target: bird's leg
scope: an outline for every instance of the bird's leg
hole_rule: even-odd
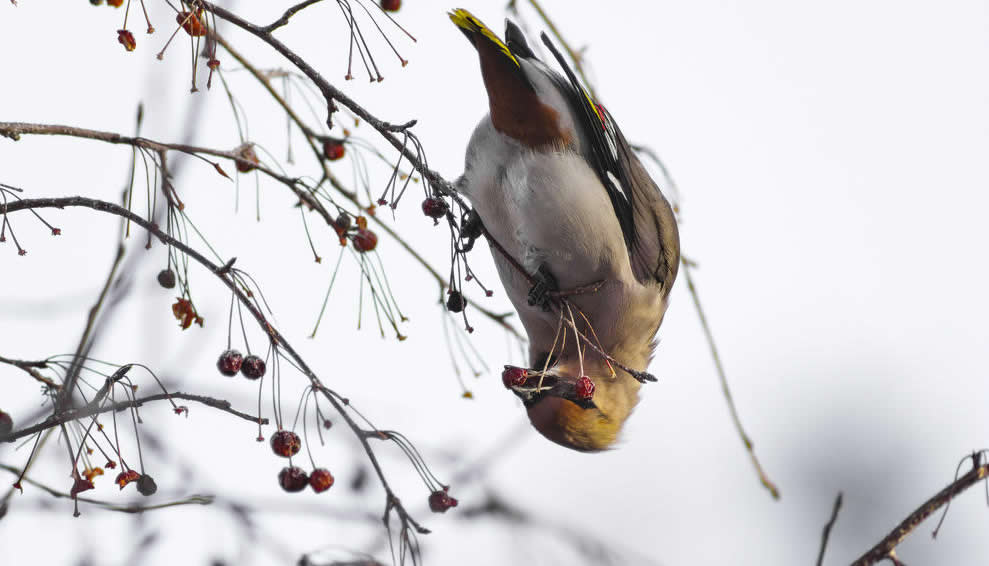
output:
[[[528,293],[528,304],[532,306],[538,306],[544,311],[549,312],[552,304],[551,295],[559,290],[557,281],[544,262],[539,267],[534,275],[532,276],[533,284]]]

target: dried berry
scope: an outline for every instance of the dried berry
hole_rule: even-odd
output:
[[[217,362],[217,367],[221,374],[229,377],[233,377],[240,371],[244,360],[242,354],[238,351],[234,349],[229,349],[222,353]]]
[[[371,251],[376,248],[377,240],[377,236],[373,231],[363,228],[359,228],[353,238],[353,243],[355,250],[362,253]]]
[[[437,220],[445,215],[449,209],[449,207],[445,201],[438,197],[429,197],[423,201],[422,206],[423,213],[427,216]]]
[[[266,367],[265,361],[257,355],[248,355],[243,361],[239,371],[248,379],[253,380],[259,379],[265,375]]]
[[[158,283],[164,288],[171,289],[175,287],[176,283],[176,275],[174,271],[170,268],[166,268],[158,273],[157,278]]]
[[[502,374],[503,385],[507,388],[518,387],[524,385],[528,376],[528,372],[526,369],[512,366],[506,366]]]
[[[248,173],[254,170],[259,162],[258,156],[257,155],[253,148],[253,144],[249,143],[245,143],[234,150],[241,159],[248,162],[238,161],[236,163],[237,170],[242,173]]]
[[[435,513],[444,513],[449,509],[458,505],[458,500],[448,495],[447,489],[434,491],[429,497],[428,501],[431,511]]]
[[[323,151],[324,155],[328,160],[335,161],[341,159],[345,154],[345,149],[343,144],[341,141],[329,140],[323,143]]]
[[[456,313],[463,311],[466,305],[466,300],[460,292],[454,290],[449,293],[446,304],[449,311]]]
[[[593,397],[595,390],[595,385],[589,377],[585,376],[581,376],[576,382],[575,386],[576,390],[576,394],[579,399],[588,400]]]
[[[75,498],[78,493],[89,490],[94,489],[94,484],[90,480],[80,477],[76,477],[74,481],[73,485],[70,491],[70,496]]]
[[[114,482],[119,486],[120,491],[128,484],[135,481],[139,480],[141,476],[139,473],[134,470],[130,470],[126,471],[123,471],[118,474]]]
[[[13,421],[11,415],[1,410],[0,411],[0,436],[8,434],[13,430]]]
[[[107,5],[110,6],[117,8],[121,7],[123,4],[124,0],[107,0]]]
[[[331,473],[327,470],[322,468],[318,468],[309,476],[309,484],[315,493],[321,493],[329,489],[334,484],[335,480]]]
[[[118,42],[122,44],[128,52],[133,52],[136,48],[136,41],[133,35],[130,31],[122,29],[123,30],[118,30]]]
[[[398,11],[401,7],[401,0],[381,0],[381,6],[383,10],[393,12]]]
[[[148,474],[143,474],[137,481],[137,491],[142,495],[147,497],[156,493],[157,489],[156,481]]]
[[[278,475],[279,483],[284,490],[288,492],[298,492],[303,490],[309,483],[309,478],[305,471],[298,467],[294,466],[282,468]]]
[[[197,13],[182,11],[176,15],[176,21],[190,36],[197,37],[201,37],[206,35],[208,30],[203,17],[203,11],[201,8]]]
[[[273,452],[277,455],[288,458],[298,453],[301,448],[301,441],[299,436],[294,432],[286,430],[279,430],[272,435],[270,442]]]
[[[351,220],[351,216],[345,213],[340,213],[334,222],[335,228],[340,231],[343,232],[347,231],[350,227],[352,222]]]

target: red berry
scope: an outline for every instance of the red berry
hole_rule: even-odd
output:
[[[139,473],[134,470],[130,470],[126,471],[123,471],[118,474],[115,480],[115,482],[121,490],[128,484],[132,482],[136,481],[141,477]]]
[[[253,380],[259,379],[265,375],[266,367],[265,361],[257,355],[249,355],[244,359],[239,371],[248,379]]]
[[[462,294],[458,291],[453,291],[449,293],[446,304],[449,311],[456,313],[463,311],[466,305],[466,301]]]
[[[238,351],[230,348],[222,353],[217,362],[217,367],[221,374],[229,377],[233,377],[241,370],[243,361],[244,361],[242,354]]]
[[[277,455],[288,458],[298,453],[301,448],[301,441],[299,436],[294,432],[286,430],[279,430],[272,435],[270,442],[273,452]]]
[[[588,400],[593,397],[595,390],[595,385],[589,377],[585,376],[581,376],[576,382],[575,386],[578,399]]]
[[[0,411],[0,435],[5,435],[10,433],[13,429],[13,421],[11,416],[7,413],[1,410]]]
[[[329,140],[324,142],[323,149],[324,156],[329,160],[334,161],[341,159],[345,154],[345,149],[342,142],[334,140]]]
[[[449,209],[449,207],[445,201],[437,197],[429,197],[423,201],[422,206],[423,213],[427,216],[437,220],[445,215]]]
[[[75,498],[78,493],[89,490],[94,489],[94,485],[91,480],[80,477],[76,477],[73,485],[70,491],[70,496]]]
[[[288,492],[298,492],[303,490],[309,483],[309,478],[305,471],[298,467],[293,466],[283,468],[279,473],[278,478],[282,489]]]
[[[353,238],[353,244],[355,249],[359,252],[369,252],[376,248],[377,240],[377,236],[373,231],[362,228],[359,228]]]
[[[147,497],[155,494],[158,489],[156,483],[151,476],[143,473],[137,481],[137,491],[142,495]]]
[[[518,387],[524,385],[528,376],[528,372],[526,369],[512,366],[506,366],[502,374],[503,385],[507,388]]]
[[[444,513],[449,509],[458,505],[458,500],[448,495],[447,489],[435,491],[430,495],[428,501],[431,511],[435,513]]]
[[[309,478],[309,484],[315,493],[321,493],[329,489],[333,485],[335,480],[331,473],[327,470],[322,468],[316,468]]]
[[[123,0],[107,0],[107,5],[113,7],[120,8],[123,4]]]
[[[163,288],[170,289],[174,288],[176,284],[176,277],[175,273],[172,269],[168,268],[159,272],[157,276],[157,281]]]
[[[383,10],[388,11],[398,11],[401,7],[401,0],[381,0],[381,6]]]

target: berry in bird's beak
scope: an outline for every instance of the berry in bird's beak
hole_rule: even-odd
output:
[[[294,432],[286,430],[280,430],[272,435],[270,442],[271,448],[275,454],[286,458],[290,457],[298,453],[301,448],[301,441],[299,436]]]
[[[243,357],[241,353],[234,349],[229,349],[222,353],[217,362],[217,367],[221,374],[229,377],[233,377],[241,370],[243,362]]]
[[[528,371],[525,369],[512,366],[506,366],[502,374],[503,385],[507,388],[519,387],[525,384],[528,376]]]
[[[241,373],[247,378],[251,380],[259,379],[265,375],[266,365],[263,359],[256,355],[249,355],[244,359],[240,369]]]
[[[595,390],[595,385],[589,377],[585,376],[581,376],[575,383],[576,394],[579,399],[585,400],[589,400],[593,397]]]
[[[288,492],[298,492],[303,490],[309,483],[309,478],[306,472],[300,468],[295,466],[282,468],[278,475],[278,479],[282,489]]]

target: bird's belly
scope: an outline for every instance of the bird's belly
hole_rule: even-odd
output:
[[[569,152],[521,152],[501,170],[483,172],[476,168],[468,181],[467,191],[490,235],[498,243],[491,248],[501,280],[527,331],[534,349],[544,342],[552,342],[559,323],[560,312],[545,312],[528,304],[527,297],[532,284],[529,277],[544,265],[556,279],[560,289],[568,290],[604,281],[605,287],[592,294],[572,298],[596,328],[609,328],[617,324],[617,319],[630,302],[629,291],[638,286],[632,275],[621,229],[607,193],[595,174],[579,156]]]

